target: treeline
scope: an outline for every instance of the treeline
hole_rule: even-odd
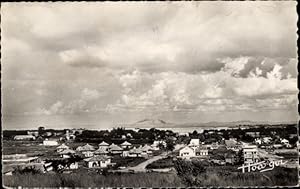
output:
[[[104,141],[110,143],[120,144],[121,143],[125,140],[129,141],[134,144],[149,143],[151,143],[155,140],[166,140],[170,138],[171,137],[175,137],[176,135],[177,134],[169,130],[166,131],[153,128],[149,130],[145,129],[139,129],[138,131],[130,130],[123,128],[114,128],[114,129],[110,131],[104,130],[99,131],[91,130],[86,130],[81,133],[83,134],[78,135],[75,140],[78,142],[82,142],[97,143]]]
[[[296,143],[298,139],[297,134],[297,125],[281,125],[283,126],[270,127],[266,127],[262,126],[254,128],[240,129],[242,128],[234,129],[226,129],[216,130],[212,129],[204,130],[203,134],[196,131],[189,133],[189,138],[198,138],[203,142],[210,143],[215,142],[219,142],[223,139],[227,140],[230,138],[235,138],[238,140],[242,141],[251,142],[253,141],[255,137],[251,137],[253,136],[247,134],[247,132],[259,132],[259,136],[267,136],[277,138],[282,138],[289,139],[291,144],[295,144]],[[291,138],[290,137],[291,134],[294,134],[295,136]],[[183,140],[185,139],[180,139]]]

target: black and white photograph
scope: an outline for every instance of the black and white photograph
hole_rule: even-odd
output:
[[[80,187],[87,188],[134,187],[168,187],[177,188],[200,187],[297,187],[299,182],[299,164],[298,93],[297,80],[298,76],[297,31],[297,1],[154,1],[115,1],[83,2],[1,2],[1,88],[2,188],[39,188]]]

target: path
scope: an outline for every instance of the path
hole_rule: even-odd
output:
[[[133,170],[135,172],[145,172],[147,171],[146,168],[147,165],[151,164],[151,163],[160,159],[162,159],[166,157],[167,157],[167,153],[165,152],[159,155],[155,156],[154,156],[147,160],[133,167],[128,167],[125,169],[124,170],[124,171],[128,171]]]

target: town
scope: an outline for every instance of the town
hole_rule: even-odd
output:
[[[194,185],[190,178],[182,179],[180,172],[180,167],[183,162],[200,162],[201,166],[208,167],[213,169],[222,168],[226,171],[228,167],[231,171],[239,173],[243,172],[236,167],[251,164],[263,161],[269,161],[284,160],[287,162],[280,167],[286,170],[297,170],[298,164],[298,153],[297,149],[298,141],[297,124],[293,125],[281,125],[249,127],[239,127],[235,129],[205,129],[201,132],[194,131],[189,133],[174,132],[170,130],[161,130],[153,128],[147,129],[129,129],[118,127],[111,130],[106,130],[66,129],[60,130],[48,129],[42,126],[35,130],[19,131],[3,130],[3,163],[4,183],[9,183],[10,178],[17,178],[16,175],[29,174],[67,174],[65,175],[75,174],[80,172],[97,173],[96,175],[119,174],[137,174],[141,173],[146,174],[176,174],[183,180],[185,185]]]

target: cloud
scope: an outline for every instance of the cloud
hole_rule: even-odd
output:
[[[145,112],[149,115],[168,115],[170,119],[184,119],[189,116],[194,119],[205,120],[205,116],[199,117],[199,111],[201,115],[211,113],[213,119],[218,116],[230,119],[238,117],[228,112],[240,111],[254,119],[268,115],[265,111],[277,111],[284,115],[294,115],[285,112],[296,112],[293,105],[297,92],[296,67],[297,63],[296,30],[297,16],[295,7],[296,2],[255,2],[251,3],[235,2],[174,2],[120,3],[105,2],[101,3],[51,3],[50,7],[39,3],[3,4],[1,30],[3,38],[1,46],[3,77],[3,113],[8,114],[21,114],[33,112],[44,115],[94,113],[106,111],[113,115],[132,115],[132,119]],[[285,118],[277,113],[276,119]]]
[[[139,111],[141,110],[146,111],[152,109],[159,109],[162,111],[215,111],[227,111],[249,110],[254,111],[260,108],[259,104],[255,104],[255,99],[266,100],[273,97],[285,95],[289,97],[295,96],[297,92],[297,82],[295,78],[287,78],[283,79],[280,72],[281,67],[275,64],[274,69],[266,73],[267,77],[262,77],[258,70],[250,77],[245,78],[239,77],[233,77],[231,71],[221,71],[216,73],[204,74],[189,74],[181,72],[167,72],[151,74],[146,72],[134,71],[120,76],[120,82],[124,92],[116,104],[109,104],[107,107],[108,110],[121,111],[128,109]],[[270,103],[268,108],[273,108]],[[283,107],[282,105],[275,108]]]

